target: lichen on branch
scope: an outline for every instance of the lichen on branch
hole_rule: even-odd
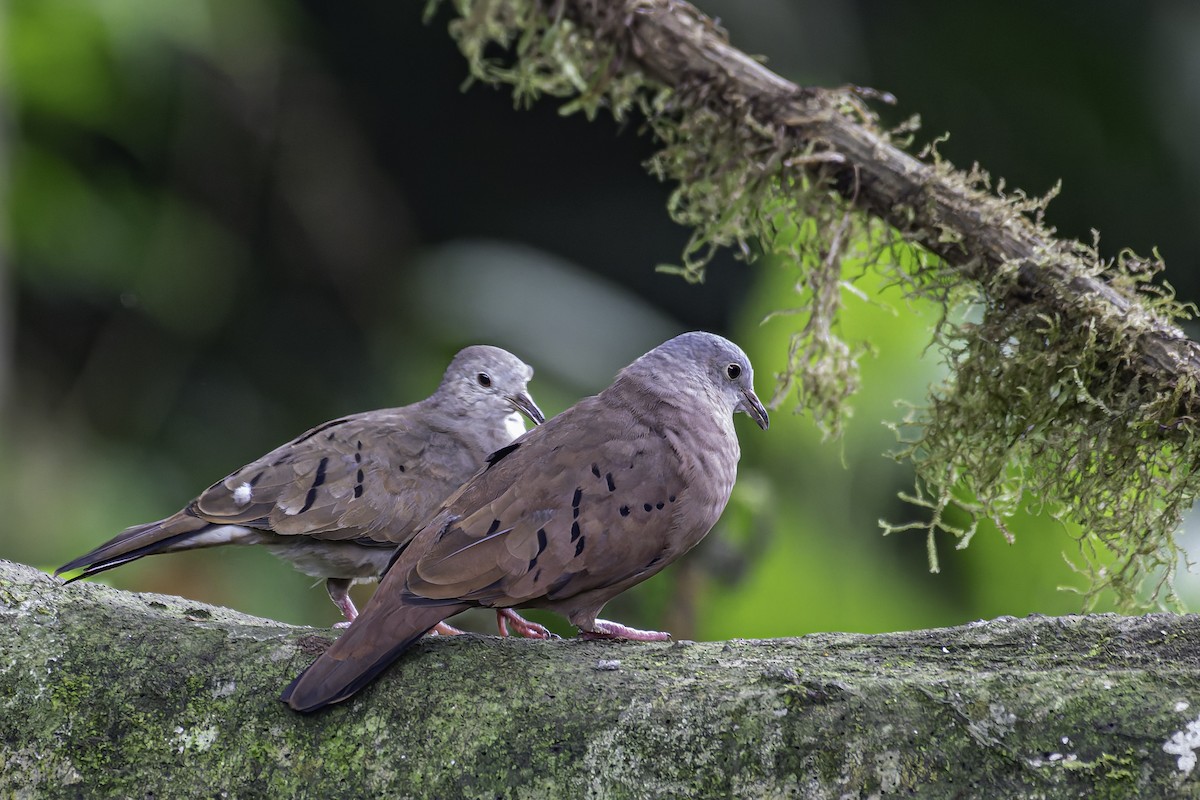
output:
[[[830,434],[839,433],[846,401],[857,386],[857,358],[866,345],[842,340],[837,323],[843,291],[854,291],[848,260],[941,309],[932,344],[950,368],[950,377],[903,421],[899,454],[917,467],[917,489],[907,499],[926,508],[931,564],[936,567],[933,533],[947,530],[965,546],[981,520],[991,520],[1006,534],[1012,513],[1031,503],[1068,522],[1080,543],[1078,567],[1089,576],[1088,602],[1110,589],[1123,608],[1175,600],[1171,584],[1179,553],[1173,533],[1200,489],[1200,448],[1192,434],[1200,407],[1200,348],[1175,327],[1192,312],[1155,278],[1164,266],[1158,257],[1102,259],[1096,245],[1062,240],[1042,222],[1047,199],[1005,189],[977,166],[964,173],[939,157],[934,145],[913,156],[907,149],[915,124],[885,132],[866,101],[885,95],[851,87],[835,90],[799,88],[730,45],[723,31],[695,8],[678,0],[452,0],[458,15],[450,27],[477,81],[511,86],[520,106],[546,94],[563,100],[562,113],[609,111],[617,120],[637,119],[661,146],[646,167],[673,188],[667,213],[693,232],[674,272],[698,282],[714,252],[727,247],[748,261],[768,254],[796,270],[797,299],[780,313],[795,315],[796,325],[774,406],[792,394]]]

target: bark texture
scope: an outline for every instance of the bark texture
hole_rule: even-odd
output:
[[[763,798],[972,797],[1196,797],[1200,789],[1191,748],[1200,748],[1200,722],[1200,617],[1170,615],[1003,619],[946,629],[876,635],[824,634],[781,640],[651,644],[522,640],[469,636],[420,642],[380,682],[343,706],[309,717],[294,714],[275,699],[282,686],[331,640],[330,631],[293,627],[171,597],[125,593],[86,582],[67,587],[29,567],[0,561],[0,613],[7,639],[0,661],[0,795],[22,797],[331,797],[610,798],[717,797]]]

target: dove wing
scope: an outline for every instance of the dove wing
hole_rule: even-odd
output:
[[[189,507],[191,513],[212,523],[242,525],[284,535],[301,535],[330,540],[359,540],[363,543],[395,544],[406,540],[419,523],[478,467],[474,448],[465,446],[452,431],[431,426],[421,418],[422,408],[418,406],[368,412],[323,423],[216,483],[199,496]]]
[[[493,456],[488,466],[449,500],[427,527],[441,530],[408,577],[405,601],[421,603],[464,601],[487,606],[549,605],[599,587],[623,587],[630,578],[656,571],[676,554],[678,511],[686,501],[681,459],[664,434],[628,408],[595,408],[602,400],[593,397],[560,416],[553,426],[536,429]],[[608,424],[602,427],[593,424],[601,413]]]

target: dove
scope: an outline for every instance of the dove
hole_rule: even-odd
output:
[[[348,592],[353,583],[374,580],[383,572],[397,546],[406,542],[421,522],[482,465],[487,455],[510,442],[525,430],[520,414],[539,425],[545,418],[526,389],[534,370],[510,353],[497,347],[478,345],[465,348],[453,358],[434,394],[409,406],[358,413],[321,424],[218,481],[178,513],[158,521],[131,527],[106,543],[57,569],[55,575],[83,570],[66,582],[93,575],[148,555],[230,544],[263,546],[304,573],[325,579],[328,593],[349,624],[358,614]],[[544,629],[507,611],[498,619],[501,632],[506,634],[506,617],[523,635],[550,635]]]
[[[689,332],[667,341],[622,369],[608,389],[585,399],[490,455],[485,466],[446,500],[395,557],[361,616],[305,671],[284,690],[281,699],[296,710],[307,713],[346,700],[376,678],[418,638],[449,617],[471,607],[547,609],[566,616],[584,637],[658,641],[670,638],[668,633],[639,630],[596,618],[609,599],[654,575],[698,543],[715,524],[731,494],[741,453],[732,415],[744,411],[765,431],[769,424],[768,414],[753,390],[752,363],[737,345],[712,333]]]

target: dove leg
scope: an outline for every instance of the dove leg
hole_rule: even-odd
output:
[[[463,635],[465,632],[444,622],[436,624],[429,632],[428,635],[433,636],[441,635],[445,636],[458,635]]]
[[[326,582],[326,589],[331,599],[344,615],[345,620],[334,624],[333,628],[346,628],[358,617],[358,612],[348,592],[353,582],[348,579],[328,578]]]
[[[595,619],[591,630],[582,630],[579,638],[586,639],[621,639],[633,641],[665,641],[670,639],[671,635],[666,632],[640,630],[602,619]]]
[[[501,636],[509,637],[508,623],[512,624],[514,633],[526,638],[543,639],[559,638],[543,626],[525,619],[510,608],[496,609],[498,628]]]

